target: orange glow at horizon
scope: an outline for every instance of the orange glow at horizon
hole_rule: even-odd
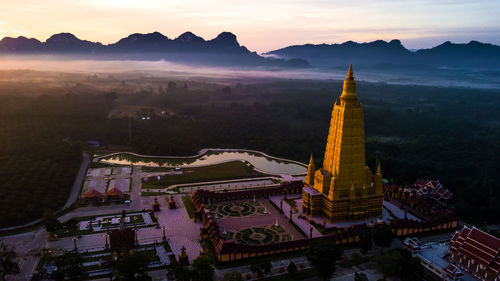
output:
[[[238,41],[252,51],[263,52],[291,45],[310,43],[341,43],[349,40],[364,42],[380,39],[385,40],[400,39],[407,48],[431,47],[448,40],[456,42],[466,42],[474,40],[500,44],[500,29],[497,23],[497,16],[500,12],[500,2],[493,0],[480,0],[476,1],[386,0],[381,1],[359,0],[346,5],[345,1],[331,0],[278,0],[272,1],[256,0],[251,2],[238,0],[220,0],[216,1],[200,0],[168,1],[152,0],[94,0],[82,1],[48,0],[44,1],[26,0],[12,1],[0,0],[2,7],[0,11],[0,38],[23,36],[44,41],[54,33],[69,32],[81,39],[109,44],[133,33],[146,33],[157,31],[173,39],[186,31],[190,31],[207,40],[211,39],[221,32],[228,31],[238,36]]]

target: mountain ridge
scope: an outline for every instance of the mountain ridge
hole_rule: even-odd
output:
[[[105,44],[80,39],[72,33],[66,32],[58,33],[51,36],[44,42],[37,39],[20,36],[16,38],[6,37],[0,40],[0,54],[18,55],[29,54],[76,55],[100,59],[117,59],[150,60],[167,59],[175,62],[202,63],[221,65],[266,66],[295,66],[299,68],[314,66],[320,67],[341,66],[353,63],[359,65],[378,65],[382,64],[407,65],[457,66],[500,67],[500,46],[474,41],[467,43],[454,43],[447,41],[431,48],[415,50],[410,50],[403,46],[400,40],[394,39],[389,41],[379,40],[358,43],[353,41],[331,44],[313,44],[293,45],[263,53],[262,56],[249,50],[238,42],[236,35],[230,32],[222,32],[214,38],[207,40],[189,31],[183,33],[177,37],[172,39],[157,31],[149,33],[133,33],[113,43]]]
[[[0,54],[19,55],[35,55],[44,54],[53,55],[71,55],[81,58],[104,59],[158,60],[163,59],[182,63],[195,64],[200,63],[213,65],[232,66],[279,66],[287,61],[282,59],[271,59],[260,56],[255,52],[250,52],[246,47],[239,44],[235,34],[228,32],[223,32],[211,40],[206,40],[188,31],[175,38],[171,39],[157,31],[149,33],[133,33],[113,43],[105,44],[80,39],[71,33],[65,32],[55,34],[51,36],[43,43],[37,39],[20,36],[16,38],[6,37],[0,40]],[[286,68],[292,65],[309,65],[305,62],[301,64],[286,64]]]
[[[468,43],[454,43],[447,41],[437,46],[425,49],[414,50],[410,50],[403,46],[400,40],[395,39],[388,42],[383,40],[359,43],[351,41],[347,41],[343,43],[327,44],[311,44],[295,45],[289,46],[264,53],[264,55],[271,55],[285,59],[300,58],[307,60],[312,64],[318,66],[332,66],[343,65],[351,63],[362,64],[421,64],[434,65],[492,67],[500,67],[500,46],[488,43],[484,43],[476,41],[471,41]]]

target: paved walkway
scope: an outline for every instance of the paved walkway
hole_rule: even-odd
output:
[[[294,221],[297,226],[301,228],[302,231],[307,235],[309,235],[311,226],[307,221],[303,219],[299,219],[298,216],[301,212],[300,211],[300,205],[297,205],[298,209],[299,209],[299,213],[293,214],[292,215]],[[284,215],[289,219],[291,206],[285,201],[283,199],[283,207]],[[271,196],[270,198],[276,205],[279,209],[281,199],[284,198],[284,195],[279,195],[275,196]],[[313,231],[312,236],[314,237],[318,237],[323,236],[317,229],[313,227]],[[296,197],[292,197],[288,196],[288,198],[294,198]]]
[[[201,223],[195,223],[190,219],[188,214],[181,199],[181,195],[175,195],[174,199],[177,209],[168,209],[168,196],[160,196],[156,197],[160,205],[160,212],[157,212],[159,223],[161,227],[165,226],[166,236],[172,249],[172,251],[176,256],[180,253],[180,249],[184,246],[189,257],[189,260],[192,260],[198,256],[201,250],[200,239],[201,241],[200,233]],[[162,242],[162,229],[151,228],[141,229],[139,233],[144,232],[139,238],[140,239],[153,242],[155,241]],[[154,197],[149,196],[141,198],[141,207],[150,209],[154,200]]]
[[[40,247],[46,243],[48,235],[44,228],[39,228],[37,230],[20,234],[4,237],[0,237],[0,240],[5,243],[10,247],[13,247],[17,255],[16,262],[17,260],[20,270],[20,274],[7,276],[6,280],[12,281],[29,280],[40,258],[37,254],[39,254]]]
[[[167,253],[166,249],[165,251],[165,247],[161,244],[157,244],[155,248],[156,248],[156,253],[160,260],[163,265],[168,265],[170,264],[170,260],[168,257],[169,253]]]

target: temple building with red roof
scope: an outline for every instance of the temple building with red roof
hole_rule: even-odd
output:
[[[114,187],[110,189],[106,192],[106,199],[110,201],[122,201],[124,196],[122,191],[119,189],[115,187]]]
[[[474,227],[471,228],[466,226],[460,231],[455,232],[449,244],[449,250],[452,262],[463,270],[472,274],[480,280],[496,281],[500,281],[500,239],[493,236]]]
[[[443,187],[439,180],[434,181],[432,180],[417,180],[413,186],[409,187],[415,191],[417,195],[424,197],[429,198],[443,205],[446,205],[448,200],[450,199],[453,194],[447,189]]]
[[[89,189],[89,190],[81,196],[82,200],[89,202],[89,201],[96,202],[101,202],[105,200],[106,198],[102,193],[94,189]]]
[[[438,280],[456,281],[463,280],[467,281],[476,279],[464,278],[465,276],[463,272],[458,267],[451,263],[447,258],[449,254],[448,251],[448,247],[446,243],[431,242],[423,244],[416,238],[409,238],[408,236],[402,244],[411,252],[412,256],[418,258],[422,266],[426,268],[428,272],[432,273]],[[472,277],[469,274],[468,277]]]

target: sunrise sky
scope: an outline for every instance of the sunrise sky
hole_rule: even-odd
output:
[[[45,41],[52,34],[62,32],[71,32],[81,39],[105,43],[112,43],[132,33],[145,33],[158,31],[172,39],[186,31],[190,31],[206,39],[210,39],[223,31],[230,31],[237,35],[240,43],[253,51],[262,52],[294,44],[315,43],[339,43],[349,40],[364,42],[379,39],[387,40],[400,39],[407,48],[420,48],[431,47],[448,40],[454,42],[467,42],[471,40],[500,44],[500,0],[384,0],[380,1],[372,0],[345,1],[329,0],[216,0],[81,0],[0,0],[0,38],[5,36],[16,37],[21,35]]]

